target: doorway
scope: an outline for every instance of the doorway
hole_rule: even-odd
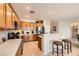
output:
[[[73,26],[72,29],[72,38],[76,39],[77,37],[76,36],[78,33],[78,26]]]
[[[78,29],[78,23],[72,23],[71,29],[72,33],[72,37],[73,39],[77,39]]]

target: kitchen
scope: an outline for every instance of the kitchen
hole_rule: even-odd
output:
[[[14,56],[44,56],[42,55],[47,56],[52,56],[50,55],[55,56],[53,55],[57,56],[61,56],[60,55],[64,56],[68,55],[67,56],[71,55],[71,56],[75,55],[79,55],[78,53],[79,49],[78,50],[79,46],[79,19],[78,15],[79,11],[79,4],[73,4],[75,3],[71,4],[70,3],[68,4],[55,4],[51,3],[49,4],[45,3],[47,4],[41,3],[42,4],[37,3],[39,4],[27,3],[1,3],[0,6],[1,7],[0,10],[0,53],[1,51],[0,55],[2,56],[5,55],[9,56],[7,55]],[[57,50],[56,54],[52,53],[55,52],[54,49],[54,45],[56,45],[56,52]],[[57,46],[61,46],[63,48],[59,49],[61,48]],[[59,55],[60,49],[62,53],[60,53]]]
[[[14,40],[15,45],[13,47],[15,48],[16,45],[17,49],[15,53],[13,55],[22,55],[23,51],[23,43],[26,42],[35,41],[39,41],[38,46],[41,50],[41,41],[40,40],[42,39],[38,36],[43,36],[40,34],[44,34],[44,32],[43,21],[30,22],[26,22],[20,21],[19,17],[18,16],[10,3],[1,3],[0,6],[0,35],[1,35],[0,39],[0,43],[1,45],[0,46],[1,51],[2,51],[3,49],[3,53],[1,52],[1,54],[0,55],[12,55],[10,54],[6,53],[8,52],[4,53],[5,48],[12,48],[10,47],[12,46],[8,46],[11,44],[8,44],[10,40],[11,41],[13,42]],[[38,29],[40,26],[42,31],[41,32],[40,29],[38,34]],[[5,47],[3,48],[1,48],[1,47]],[[40,39],[38,39],[39,37]]]

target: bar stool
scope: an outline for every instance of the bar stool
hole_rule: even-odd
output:
[[[56,52],[58,57],[59,53],[60,55],[59,50],[59,46],[61,46],[62,48],[61,53],[63,57],[63,46],[63,45],[61,41],[53,41],[52,44],[53,47],[52,48],[53,51],[52,52],[53,55],[55,51],[54,50],[54,45],[56,45],[57,49],[56,47],[57,52]]]
[[[66,49],[67,46],[67,52],[69,55],[69,51],[72,52],[72,44],[71,40],[67,39],[63,39],[62,42],[64,42],[64,48]]]

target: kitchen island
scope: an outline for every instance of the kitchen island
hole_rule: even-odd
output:
[[[20,56],[22,53],[23,48],[22,39],[10,39],[12,40],[7,40],[7,41],[1,44],[0,45],[0,56]]]

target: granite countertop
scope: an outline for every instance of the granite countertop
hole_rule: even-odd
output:
[[[1,44],[0,45],[0,56],[15,56],[21,42],[21,39],[10,39],[12,40],[7,40],[7,41]]]
[[[43,35],[42,34],[37,36],[41,37],[39,38],[43,38]]]

